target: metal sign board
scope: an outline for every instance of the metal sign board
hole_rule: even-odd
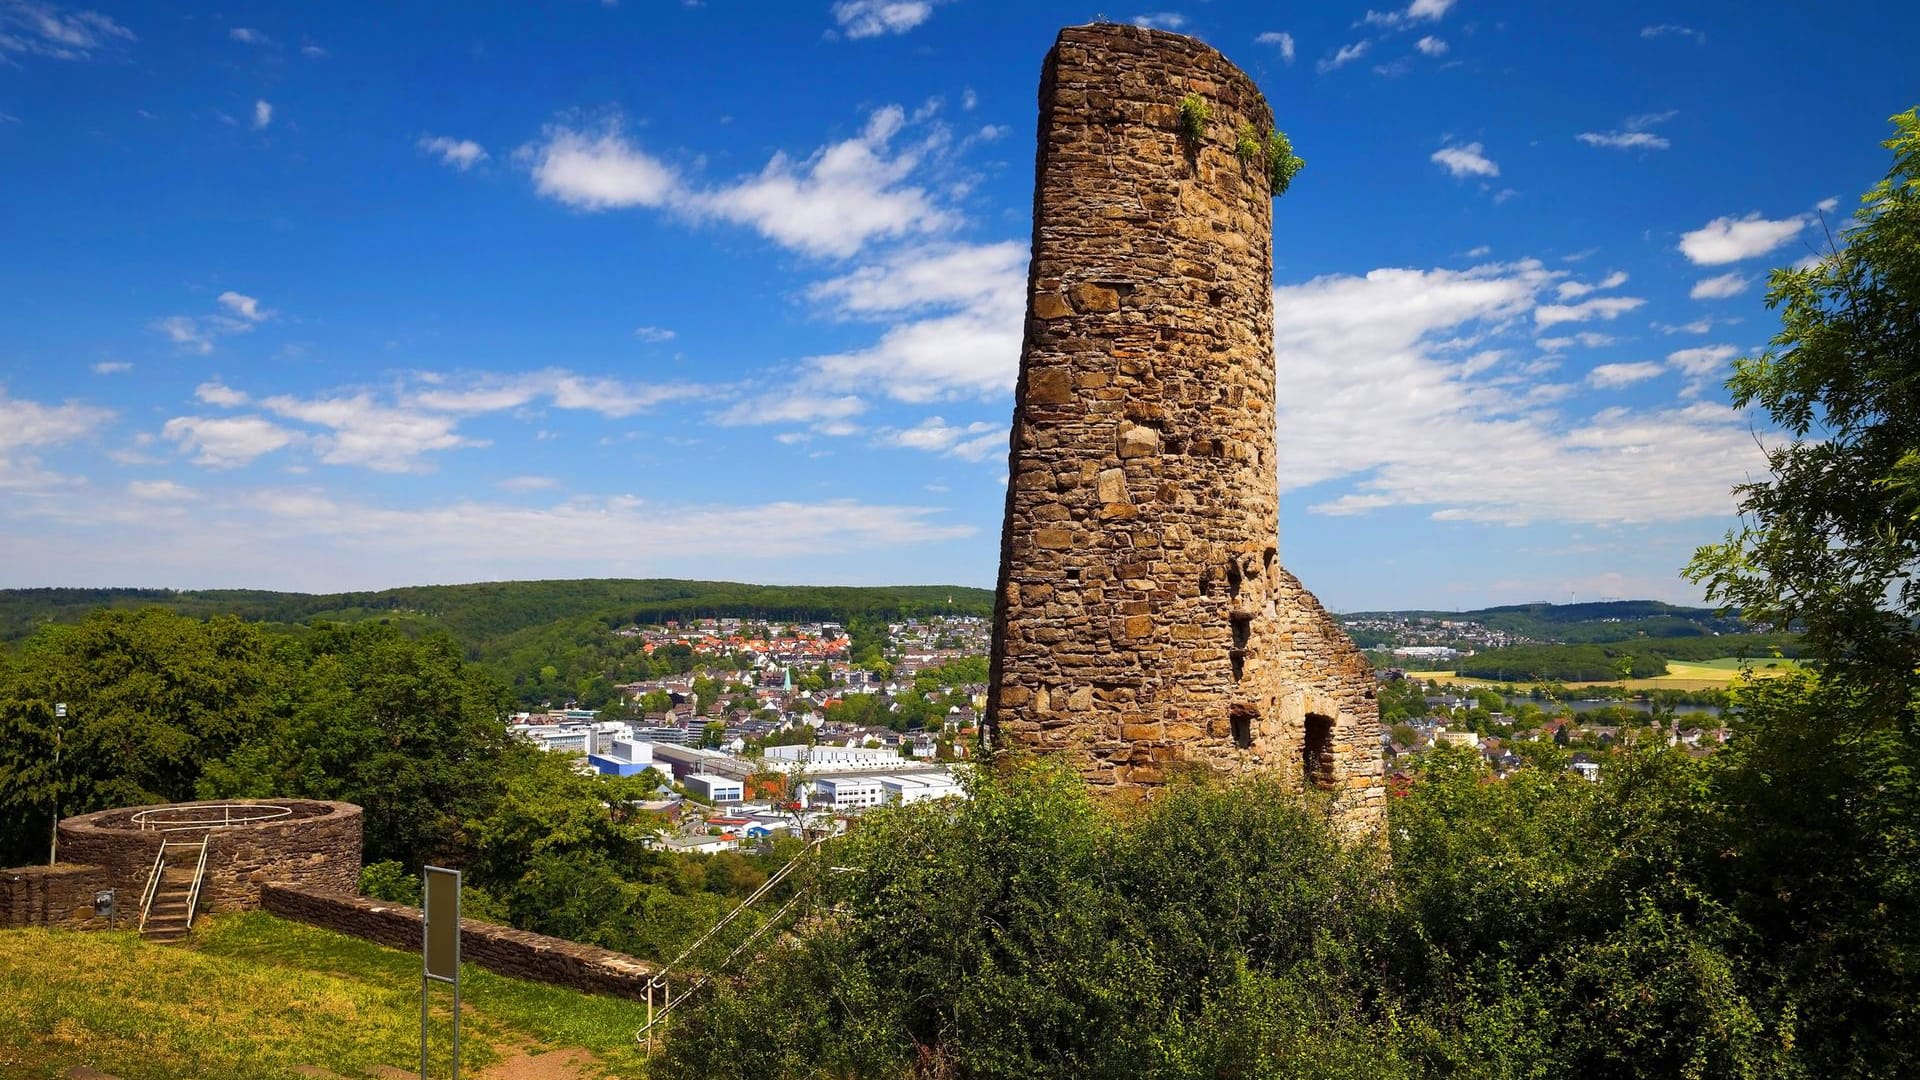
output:
[[[460,958],[460,893],[461,875],[459,871],[429,866],[424,868],[424,936],[423,950],[424,972],[427,977],[457,983]]]
[[[461,871],[426,866],[423,879],[423,909],[421,1007],[421,1078],[426,1080],[428,1073],[429,994],[431,983],[437,981],[451,984],[453,992],[452,1025],[452,1077],[457,1080],[459,1073],[460,1021],[460,917]]]

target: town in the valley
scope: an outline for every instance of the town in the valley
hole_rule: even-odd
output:
[[[698,853],[757,848],[774,837],[839,830],[868,807],[965,796],[964,771],[979,749],[979,726],[986,704],[990,620],[968,616],[903,619],[885,624],[886,655],[855,657],[856,640],[842,623],[715,618],[629,626],[613,631],[648,655],[670,649],[695,659],[689,671],[620,684],[613,702],[593,710],[569,701],[512,716],[512,731],[551,752],[576,756],[580,771],[634,777],[651,769],[663,782],[646,808],[672,824],[659,843],[670,850]],[[1370,643],[1381,706],[1382,748],[1391,788],[1403,789],[1417,774],[1421,758],[1437,746],[1461,747],[1479,755],[1501,776],[1545,759],[1531,751],[1554,746],[1553,761],[1587,778],[1598,777],[1606,750],[1652,739],[1704,755],[1726,741],[1719,693],[1636,693],[1621,687],[1503,687],[1422,669],[1485,649],[1532,643],[1534,638],[1467,620],[1368,612],[1341,620],[1355,637]]]

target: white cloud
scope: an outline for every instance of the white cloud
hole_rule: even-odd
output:
[[[1809,222],[1802,215],[1780,220],[1764,219],[1757,211],[1742,218],[1725,217],[1717,218],[1700,228],[1683,234],[1678,249],[1697,265],[1719,265],[1768,254],[1793,240]]]
[[[1136,26],[1174,31],[1180,30],[1189,21],[1183,14],[1175,12],[1161,12],[1134,16],[1131,21]]]
[[[304,56],[316,59],[323,58],[328,55],[326,49],[318,45],[309,43],[310,44],[303,45],[300,51]]]
[[[1625,313],[1636,309],[1644,305],[1645,299],[1634,297],[1609,297],[1595,299],[1572,305],[1544,305],[1534,310],[1534,318],[1537,326],[1542,329],[1565,322],[1580,322],[1595,319],[1610,321]]]
[[[1557,294],[1560,299],[1571,299],[1586,295],[1596,291],[1615,288],[1625,283],[1629,276],[1623,271],[1614,271],[1598,283],[1586,283],[1574,281],[1561,282],[1557,287]]]
[[[1712,345],[1679,350],[1668,355],[1667,362],[1674,368],[1690,376],[1701,377],[1717,373],[1725,369],[1727,362],[1738,354],[1738,349],[1730,345]]]
[[[919,450],[951,456],[970,461],[980,461],[996,454],[1005,454],[1008,449],[1008,429],[1005,423],[974,422],[964,425],[949,425],[942,417],[933,416],[908,429],[890,429],[879,433],[878,440],[882,445]]]
[[[164,335],[175,345],[184,350],[202,354],[210,353],[213,347],[212,334],[203,332],[199,321],[187,316],[170,316],[155,321],[152,325],[153,330]]]
[[[552,477],[533,475],[523,475],[503,479],[497,482],[495,486],[504,490],[516,492],[526,492],[555,489],[560,486],[559,481]]]
[[[725,426],[741,426],[786,423],[810,424],[823,434],[851,433],[851,427],[844,422],[865,411],[868,405],[856,395],[825,395],[806,393],[779,392],[739,401],[714,417],[715,422]]]
[[[424,136],[417,141],[417,148],[423,152],[439,157],[442,162],[464,173],[490,156],[479,143],[469,139],[457,139],[447,136]]]
[[[1587,382],[1596,388],[1617,388],[1662,375],[1667,367],[1659,362],[1645,361],[1626,363],[1612,363],[1599,365],[1588,371]]]
[[[95,374],[104,375],[121,374],[132,370],[133,366],[130,362],[116,361],[104,361],[91,364],[90,368]]]
[[[1713,319],[1704,317],[1684,324],[1674,325],[1656,322],[1652,324],[1654,328],[1668,335],[1681,333],[1702,334],[1709,332],[1714,324]]]
[[[127,493],[137,499],[155,502],[177,502],[197,499],[200,495],[195,490],[175,482],[166,480],[158,481],[132,481],[127,484]]]
[[[716,393],[713,387],[684,383],[645,383],[583,375],[562,369],[548,369],[518,374],[487,373],[451,376],[427,373],[417,376],[417,382],[403,389],[396,398],[402,408],[467,416],[522,408],[543,401],[557,408],[590,411],[612,418],[632,416],[667,403],[704,398]]]
[[[273,114],[273,105],[265,100],[256,100],[253,109],[252,127],[256,130],[265,129],[271,122]]]
[[[456,417],[378,404],[368,392],[346,396],[303,398],[282,394],[260,400],[260,405],[277,416],[328,429],[310,438],[321,463],[360,466],[382,472],[414,472],[431,468],[422,458],[430,452],[488,445],[487,441],[459,436]]]
[[[903,34],[919,26],[931,16],[933,4],[927,0],[842,0],[833,6],[833,14],[841,30],[848,38],[857,39],[893,34]]]
[[[201,384],[196,388],[195,397],[201,402],[223,407],[235,407],[247,404],[250,399],[248,395],[216,381]]]
[[[1591,332],[1582,332],[1564,336],[1537,338],[1534,344],[1541,349],[1550,352],[1558,352],[1576,346],[1596,348],[1614,344],[1617,340],[1609,335]]]
[[[1445,41],[1434,36],[1429,35],[1421,38],[1415,43],[1416,49],[1423,54],[1432,57],[1438,57],[1448,52],[1449,46]]]
[[[1289,32],[1279,31],[1270,31],[1259,34],[1255,39],[1257,44],[1267,45],[1277,47],[1285,63],[1290,64],[1294,61],[1296,53],[1295,40]]]
[[[561,126],[549,126],[542,143],[521,148],[520,156],[529,161],[538,193],[582,210],[599,210],[637,206],[659,207],[668,203],[678,188],[677,178],[665,165],[632,145],[621,132],[618,121],[611,121],[598,133],[585,133]]]
[[[674,340],[677,335],[673,330],[649,325],[637,327],[633,332],[634,336],[644,342],[655,344],[665,343]]]
[[[1816,205],[1816,209],[1825,213],[1831,213],[1838,209],[1839,200],[1833,197],[1829,197],[1819,201]]]
[[[657,503],[625,495],[568,498],[546,506],[520,505],[521,500],[475,500],[387,505],[312,487],[205,491],[190,516],[147,502],[73,496],[0,502],[0,519],[19,524],[0,533],[0,568],[30,565],[51,581],[126,580],[126,536],[135,532],[143,538],[141,572],[151,584],[197,583],[320,591],[459,581],[601,576],[720,576],[737,580],[814,580],[847,570],[824,570],[811,560],[868,553],[890,555],[976,536],[976,526],[946,519],[940,507],[867,503],[852,499],[775,501],[755,504]],[[59,523],[63,543],[47,546],[48,522]],[[862,565],[845,558],[837,567]]]
[[[11,53],[63,60],[86,60],[98,52],[115,50],[120,43],[138,40],[132,32],[106,15],[90,10],[66,11],[52,4],[28,0],[6,0],[0,3],[0,55]]]
[[[1577,135],[1577,140],[1592,146],[1624,150],[1639,149],[1668,149],[1671,144],[1665,137],[1651,133],[1650,129],[1669,120],[1677,114],[1677,109],[1659,112],[1634,115],[1623,120],[1620,130],[1605,132],[1588,132]]]
[[[1668,149],[1671,144],[1667,138],[1648,132],[1606,132],[1602,133],[1586,132],[1575,136],[1579,141],[1594,146],[1617,149]]]
[[[252,45],[272,45],[271,39],[262,32],[250,28],[236,27],[229,30],[228,35],[229,39],[234,41]]]
[[[875,388],[900,401],[923,402],[952,397],[989,397],[1009,391],[1016,375],[1026,299],[1026,246],[1010,242],[977,246],[938,246],[898,251],[884,261],[815,286],[811,295],[847,317],[918,316],[891,324],[876,343],[864,349],[807,358],[811,381],[836,390],[866,391]]]
[[[218,302],[235,315],[249,322],[257,323],[272,318],[276,313],[270,310],[262,309],[256,298],[226,290],[217,297]]]
[[[1702,32],[1686,26],[1674,24],[1647,25],[1640,30],[1640,37],[1647,39],[1654,39],[1667,36],[1676,36],[1693,40],[1697,43],[1704,44],[1707,36]]]
[[[243,466],[264,455],[287,447],[301,441],[302,435],[258,416],[222,417],[183,416],[168,420],[162,429],[162,437],[177,443],[182,453],[194,454],[194,463],[213,469],[229,469]]]
[[[1562,414],[1551,407],[1569,392],[1564,385],[1538,382],[1509,368],[1480,369],[1461,343],[1514,328],[1558,277],[1532,260],[1465,271],[1381,269],[1362,277],[1332,276],[1275,290],[1276,350],[1283,373],[1278,420],[1281,483],[1290,491],[1315,487],[1314,513],[1351,514],[1392,506],[1428,506],[1435,518],[1516,524],[1544,520],[1611,524],[1724,516],[1732,509],[1731,486],[1764,465],[1744,417],[1724,407],[1699,402],[1683,409]],[[1418,437],[1380,439],[1381,430],[1419,433]]]
[[[1455,178],[1474,176],[1494,177],[1500,175],[1499,166],[1484,155],[1484,149],[1481,143],[1476,142],[1458,146],[1449,146],[1435,152],[1430,156],[1430,160],[1441,165]]]
[[[1417,21],[1436,21],[1443,18],[1456,0],[1414,0],[1407,8],[1401,11],[1379,12],[1368,10],[1359,25],[1370,25],[1388,28],[1400,28]]]
[[[0,385],[0,467],[8,452],[63,444],[90,434],[105,424],[115,414],[110,410],[71,402],[55,406],[9,395],[4,385]]]
[[[1723,299],[1737,295],[1745,291],[1751,284],[1751,279],[1736,272],[1703,279],[1694,284],[1689,293],[1691,299]]]
[[[638,206],[669,208],[692,219],[713,218],[750,226],[778,244],[812,255],[850,256],[871,240],[942,231],[957,223],[958,217],[940,208],[926,189],[906,182],[932,144],[945,138],[939,131],[926,144],[894,151],[892,141],[907,122],[903,109],[891,105],[872,112],[860,135],[822,148],[802,161],[778,152],[758,174],[706,189],[687,184],[665,165],[625,139],[616,119],[595,132],[582,132],[563,126],[549,126],[541,143],[524,146],[517,156],[530,163],[538,193],[587,211]]]
[[[1371,47],[1371,41],[1363,40],[1340,48],[1330,57],[1323,59],[1316,64],[1316,70],[1322,73],[1330,72],[1366,55]]]
[[[904,183],[919,162],[920,154],[911,148],[889,156],[890,142],[904,124],[904,112],[896,105],[874,111],[861,135],[826,147],[800,163],[778,153],[759,174],[695,198],[696,211],[752,227],[786,247],[814,255],[850,256],[871,240],[942,231],[957,223],[956,217],[938,208],[926,190]]]

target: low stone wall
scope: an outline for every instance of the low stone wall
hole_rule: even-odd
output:
[[[290,881],[343,893],[356,893],[361,866],[362,810],[353,804],[312,800],[262,800],[262,804],[288,807],[293,813],[285,818],[212,830],[200,909],[208,911],[244,910],[258,906],[260,885],[268,881]],[[133,819],[137,812],[161,807],[128,807],[65,818],[59,825],[59,853],[62,861],[105,867],[126,908],[130,894],[135,905],[147,882],[162,837],[198,843],[201,833],[142,831]],[[169,807],[185,811],[204,804],[184,803]]]
[[[461,929],[462,960],[497,973],[599,994],[642,1000],[652,967],[634,957],[600,948],[464,918]],[[416,951],[421,948],[423,914],[420,909],[302,885],[267,883],[261,887],[261,909],[276,915],[392,947]]]
[[[0,928],[53,927],[88,930],[109,928],[109,919],[95,913],[94,900],[96,893],[113,887],[108,869],[97,865],[62,864],[0,870]],[[137,921],[139,896],[122,893],[116,897],[119,921],[126,925],[129,906],[133,907],[132,918]]]

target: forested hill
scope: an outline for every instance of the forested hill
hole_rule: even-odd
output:
[[[1476,623],[1543,642],[1587,643],[1614,642],[1640,637],[1660,638],[1748,632],[1754,630],[1736,614],[1720,615],[1716,609],[1678,606],[1651,600],[1635,600],[1564,604],[1538,603],[1456,611],[1418,610],[1345,613],[1344,620],[1425,618]]]
[[[777,586],[669,579],[582,579],[407,587],[370,592],[311,594],[249,590],[202,590],[49,588],[0,590],[0,642],[18,640],[48,621],[73,622],[102,607],[132,609],[156,606],[199,617],[229,614],[254,622],[297,624],[317,619],[332,621],[402,618],[444,628],[471,650],[485,652],[490,644],[533,626],[590,619],[612,628],[637,622],[729,616],[798,621],[941,614],[986,616],[992,613],[991,590],[943,585],[869,587]]]

